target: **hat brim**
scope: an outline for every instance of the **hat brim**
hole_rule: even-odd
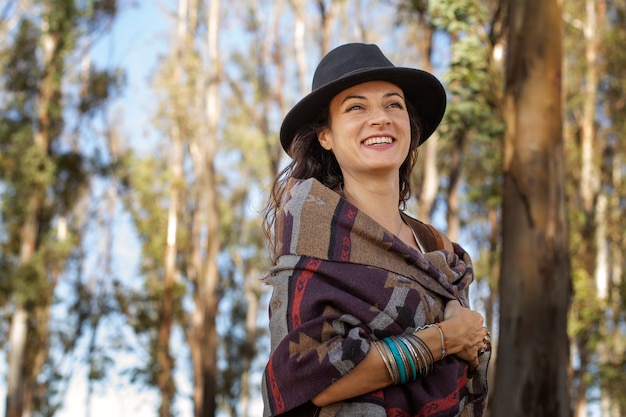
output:
[[[445,89],[439,80],[431,74],[425,71],[412,68],[394,67],[392,68],[374,68],[362,70],[356,73],[349,74],[332,82],[320,87],[303,98],[289,111],[283,120],[280,132],[280,139],[283,149],[288,153],[290,145],[299,129],[315,120],[320,112],[332,99],[335,95],[348,88],[369,81],[389,81],[402,89],[405,95],[405,99],[412,104],[423,124],[420,145],[426,141],[434,132],[444,116],[447,102]]]

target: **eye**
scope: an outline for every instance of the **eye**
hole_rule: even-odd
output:
[[[346,107],[346,112],[357,110],[362,110],[365,108],[360,104],[352,104]]]
[[[404,109],[404,105],[402,102],[398,101],[394,101],[389,104],[388,107],[400,109]]]

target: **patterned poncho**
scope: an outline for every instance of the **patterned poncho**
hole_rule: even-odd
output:
[[[348,373],[364,359],[372,347],[371,340],[413,331],[421,325],[443,321],[445,302],[456,299],[468,307],[468,287],[473,279],[470,257],[459,245],[453,243],[453,251],[431,249],[423,255],[406,245],[394,235],[339,195],[313,179],[291,181],[283,206],[276,219],[277,263],[263,280],[273,288],[270,306],[271,355],[263,376],[264,415],[269,416],[408,416],[433,417],[456,416],[483,416],[487,394],[486,372],[490,354],[481,355],[481,365],[468,377],[468,363],[451,354],[435,364],[434,370],[427,377],[402,385],[396,385],[319,409],[309,400],[335,381]],[[409,222],[415,229],[416,219]]]

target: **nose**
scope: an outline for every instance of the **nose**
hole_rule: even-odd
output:
[[[373,109],[370,118],[370,124],[373,126],[383,126],[391,124],[391,119],[383,107],[378,107]]]

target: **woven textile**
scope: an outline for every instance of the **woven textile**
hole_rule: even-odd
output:
[[[413,331],[421,325],[442,321],[446,302],[455,298],[468,307],[468,287],[473,277],[470,257],[458,244],[453,244],[454,251],[433,250],[423,255],[408,246],[346,200],[314,179],[294,180],[290,183],[284,204],[276,219],[277,263],[263,280],[273,287],[270,308],[271,354],[263,377],[263,392],[266,416],[409,416],[432,417],[457,416],[477,417],[483,415],[487,394],[487,367],[489,353],[481,355],[481,365],[469,378],[467,363],[451,355],[436,363],[433,372],[425,378],[402,385],[393,386],[319,409],[312,405],[310,399],[357,366],[373,347],[370,341]]]

